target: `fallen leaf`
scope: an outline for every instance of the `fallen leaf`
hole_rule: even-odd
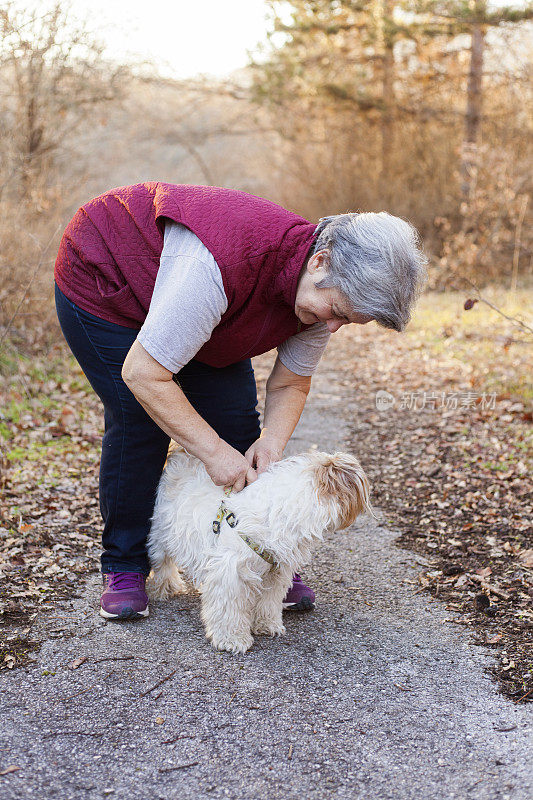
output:
[[[520,554],[519,559],[526,568],[533,568],[533,549],[529,549],[524,551]]]
[[[75,423],[77,418],[77,414],[75,410],[72,406],[64,405],[61,411],[60,424],[64,431],[67,432],[71,431],[75,427]]]
[[[15,765],[11,765],[6,768],[5,769],[0,771],[0,775],[5,775],[11,773],[12,773],[21,769],[21,767]]]
[[[79,657],[72,662],[68,665],[68,668],[73,670],[78,668],[80,666],[86,661],[87,661],[87,656],[82,656],[84,657]]]
[[[492,569],[489,567],[488,567],[476,570],[476,575],[477,575],[483,578],[490,576],[492,573]]]

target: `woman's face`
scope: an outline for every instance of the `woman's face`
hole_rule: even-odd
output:
[[[344,325],[352,323],[359,324],[365,324],[373,319],[371,316],[352,312],[344,295],[337,288],[319,288],[315,285],[322,281],[326,275],[326,271],[323,265],[326,255],[322,252],[318,252],[310,258],[299,280],[295,302],[295,313],[302,323],[308,325],[324,321],[332,334]]]

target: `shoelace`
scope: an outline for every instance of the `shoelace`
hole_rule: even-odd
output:
[[[109,578],[108,587],[117,590],[135,590],[144,588],[144,577],[141,573],[127,572],[121,572],[117,573],[108,573]]]

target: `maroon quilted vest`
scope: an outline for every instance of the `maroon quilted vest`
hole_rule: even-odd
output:
[[[299,275],[312,244],[315,225],[271,202],[242,192],[220,188],[150,182],[114,189],[96,198],[80,208],[66,229],[61,242],[55,268],[55,279],[62,292],[81,308],[98,317],[134,329],[140,328],[147,314],[163,248],[164,217],[188,227],[211,252],[221,271],[228,307],[208,341],[195,357],[212,366],[221,367],[270,350],[302,328],[294,312],[294,304]]]

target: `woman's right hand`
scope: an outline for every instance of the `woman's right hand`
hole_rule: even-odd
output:
[[[257,480],[257,474],[246,458],[230,445],[221,439],[214,452],[202,458],[205,468],[213,482],[218,486],[231,487],[234,492],[239,492],[247,485]]]

